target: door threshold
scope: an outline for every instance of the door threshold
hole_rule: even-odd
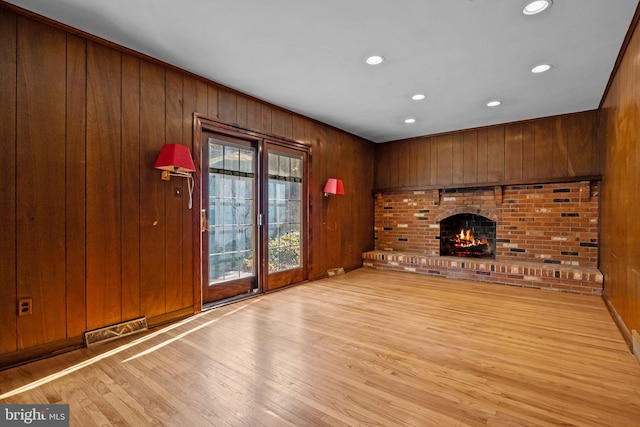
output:
[[[235,296],[218,301],[206,303],[202,305],[202,311],[220,307],[226,305],[245,300],[253,298],[262,294],[263,293],[256,289],[256,291],[249,293]]]

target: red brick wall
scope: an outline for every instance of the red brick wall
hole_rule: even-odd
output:
[[[375,250],[394,250],[439,255],[439,221],[449,216],[458,213],[476,213],[497,221],[496,238],[496,260],[527,261],[588,267],[597,267],[598,255],[598,207],[599,183],[581,182],[507,186],[444,190],[410,191],[399,193],[377,193],[375,203]]]

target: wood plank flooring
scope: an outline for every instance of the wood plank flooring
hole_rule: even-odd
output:
[[[214,309],[160,330],[63,355],[0,372],[0,403],[70,403],[71,426],[112,425],[227,426],[640,426],[640,365],[629,351],[600,298],[370,269],[363,269]]]

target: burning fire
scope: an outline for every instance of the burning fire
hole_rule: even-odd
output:
[[[474,248],[484,246],[489,249],[489,253],[491,253],[491,247],[488,241],[484,239],[476,239],[473,235],[470,229],[466,229],[462,228],[459,234],[457,234],[453,241],[456,248]]]

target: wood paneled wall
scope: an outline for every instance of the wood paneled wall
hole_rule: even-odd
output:
[[[531,182],[561,178],[599,175],[599,153],[596,136],[597,120],[597,111],[586,112],[493,126],[398,141],[376,145],[376,188],[383,189],[467,186],[477,184]]]
[[[162,181],[153,165],[164,143],[175,142],[193,147],[193,113],[197,113],[233,125],[302,142],[311,146],[310,225],[312,233],[310,279],[324,277],[328,268],[361,266],[361,252],[373,249],[373,209],[374,155],[372,143],[226,88],[154,60],[32,16],[0,2],[0,204],[0,324],[0,368],[27,354],[35,356],[73,341],[78,343],[83,332],[145,315],[158,321],[192,313],[200,303],[194,300],[194,287],[200,283],[193,273],[193,220],[198,217],[187,206],[187,199],[173,196],[176,185],[187,195],[185,180]],[[322,196],[322,186],[329,176],[343,178],[347,195],[328,199]],[[33,297],[33,315],[17,317],[17,298]]]
[[[603,165],[603,176],[601,202],[601,237],[600,268],[604,276],[605,296],[623,323],[621,328],[625,334],[627,341],[631,341],[630,330],[640,330],[640,203],[638,199],[640,192],[640,32],[637,27],[638,11],[634,20],[636,26],[631,29],[632,35],[605,97],[600,112],[600,126],[599,137],[605,150]]]

